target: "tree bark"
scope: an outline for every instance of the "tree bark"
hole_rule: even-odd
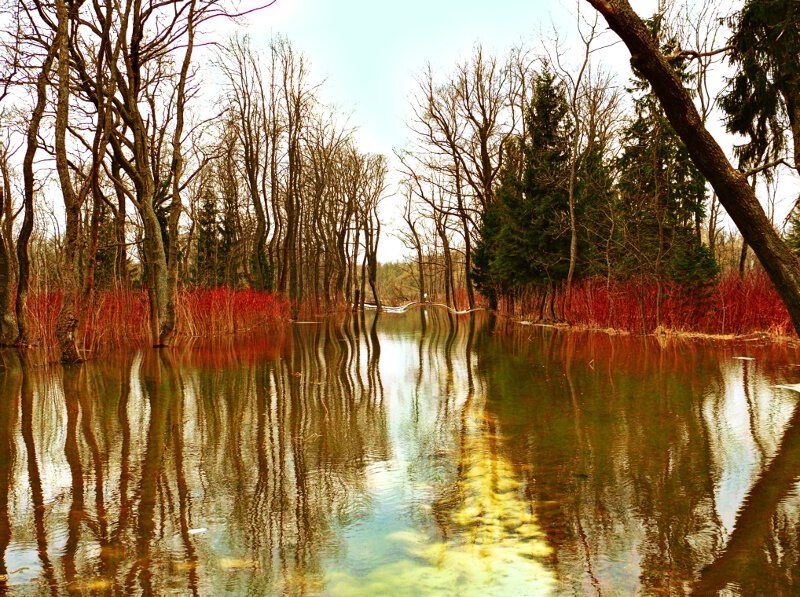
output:
[[[57,100],[55,122],[55,161],[64,203],[65,214],[64,269],[62,277],[63,300],[56,324],[56,335],[61,353],[61,360],[65,363],[75,363],[82,360],[78,351],[75,334],[78,323],[79,297],[78,249],[80,241],[81,209],[82,197],[75,193],[70,176],[66,142],[66,133],[69,120],[70,87],[69,40],[69,11],[65,0],[58,0],[56,6],[58,19],[57,46],[58,67],[57,72]]]
[[[17,292],[15,307],[18,331],[15,343],[19,346],[27,346],[31,341],[26,308],[30,277],[30,261],[28,249],[34,223],[34,205],[35,179],[33,169],[35,156],[39,146],[39,130],[47,100],[47,86],[49,75],[56,52],[58,40],[54,38],[36,80],[36,99],[27,128],[26,135],[27,145],[22,167],[23,173],[24,194],[23,199],[24,215],[17,242],[17,255],[18,267]]]
[[[747,243],[743,241],[740,253],[739,261],[738,266],[738,273],[740,278],[744,277],[746,270],[747,259],[748,251],[748,247]]]
[[[16,277],[13,259],[13,240],[10,233],[12,214],[10,209],[12,200],[10,178],[6,150],[2,148],[2,155],[0,155],[0,173],[3,179],[3,183],[0,187],[0,346],[9,346],[13,344],[17,334],[17,329],[13,311],[13,290]]]
[[[171,172],[172,182],[172,193],[168,223],[168,232],[169,244],[166,257],[167,265],[167,277],[166,316],[162,321],[157,344],[161,346],[169,346],[176,336],[177,316],[179,241],[179,222],[182,209],[181,194],[181,181],[184,165],[182,150],[182,140],[184,125],[187,80],[194,46],[196,0],[192,0],[188,13],[187,26],[187,44],[178,80],[176,108],[176,125],[173,134],[172,147],[173,151]]]
[[[707,179],[717,194],[720,201],[767,272],[775,287],[786,305],[796,331],[800,334],[800,261],[782,239],[770,222],[746,178],[732,166],[719,145],[705,127],[692,99],[661,52],[645,24],[633,10],[627,0],[587,0],[606,20],[610,28],[618,34],[631,52],[631,63],[649,82],[660,101],[671,124],[684,143],[694,163]]]

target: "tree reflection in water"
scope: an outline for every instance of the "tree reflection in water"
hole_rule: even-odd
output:
[[[793,393],[773,386],[797,381],[789,348],[760,348],[755,362],[734,360],[742,346],[679,344],[519,327],[483,316],[457,317],[441,311],[422,310],[402,316],[355,314],[275,331],[268,338],[115,356],[69,367],[40,365],[11,350],[0,354],[0,591],[51,594],[100,592],[158,594],[168,593],[415,594],[457,591],[462,594],[629,593],[797,592],[800,567],[800,503],[796,489],[800,458],[800,416]]]

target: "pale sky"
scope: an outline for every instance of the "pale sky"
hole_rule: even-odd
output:
[[[274,34],[283,34],[310,59],[312,77],[325,81],[320,93],[324,102],[335,105],[357,129],[356,138],[362,151],[381,153],[389,157],[391,169],[395,165],[392,149],[406,146],[409,136],[406,124],[415,78],[429,61],[435,70],[444,74],[452,72],[457,62],[467,57],[477,42],[494,55],[503,56],[514,46],[522,44],[531,49],[537,48],[542,35],[552,38],[554,26],[564,40],[574,36],[578,0],[491,0],[407,0],[396,2],[361,0],[277,0],[274,5],[250,17],[247,29],[255,47],[265,47]],[[381,220],[385,224],[379,247],[379,260],[384,261],[396,260],[407,252],[391,232],[396,228],[401,198],[389,196],[382,205]],[[634,2],[635,9],[652,11],[653,0]],[[390,193],[394,192],[397,179],[390,173]],[[584,0],[580,0],[581,10],[589,12],[591,8]]]
[[[479,42],[494,53],[503,54],[513,45],[523,41],[532,45],[540,28],[551,29],[551,21],[572,21],[568,11],[559,1],[503,0],[484,2],[477,0],[405,0],[398,2],[367,0],[277,0],[274,5],[251,17],[248,31],[256,47],[266,44],[274,33],[283,34],[310,59],[312,75],[325,80],[321,97],[351,115],[351,123],[359,129],[357,137],[363,150],[390,154],[392,148],[403,144],[406,138],[405,118],[415,77],[429,61],[436,70],[448,71]],[[573,10],[575,1],[566,0]]]
[[[312,80],[323,81],[321,99],[349,117],[348,124],[357,128],[356,137],[361,150],[385,154],[389,158],[391,169],[395,164],[391,150],[408,145],[409,134],[405,124],[409,115],[410,96],[415,86],[415,77],[429,61],[436,72],[444,74],[452,72],[456,63],[469,55],[475,44],[480,43],[489,52],[502,57],[511,47],[522,44],[536,52],[544,39],[552,39],[555,30],[567,48],[576,38],[576,13],[579,6],[582,13],[594,16],[586,0],[491,0],[406,0],[399,2],[371,0],[277,0],[272,6],[249,17],[245,30],[251,37],[254,47],[265,48],[273,34],[283,34],[310,60]],[[406,254],[402,244],[390,234],[395,229],[401,201],[400,197],[387,197],[382,208],[381,219],[384,225],[379,251],[380,261],[396,260]],[[621,85],[630,78],[629,54],[620,42],[595,55],[605,68],[617,72]],[[656,10],[657,0],[631,0],[632,7],[644,18]],[[778,191],[788,205],[797,196],[798,186],[795,179]],[[730,149],[732,140],[721,138],[721,124],[715,123],[710,126],[726,149]],[[616,35],[606,30],[601,45],[618,42]],[[390,172],[390,194],[395,190],[397,178]],[[740,4],[738,0],[731,3],[731,11]],[[601,19],[601,30],[607,29]]]

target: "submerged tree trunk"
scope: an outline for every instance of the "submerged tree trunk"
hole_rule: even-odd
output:
[[[611,29],[619,35],[630,51],[632,64],[649,82],[660,101],[671,124],[686,146],[693,161],[710,183],[722,204],[765,269],[787,307],[796,331],[800,334],[800,261],[773,227],[744,175],[733,167],[719,145],[704,126],[700,115],[695,107],[689,94],[660,50],[645,24],[633,10],[627,0],[586,0],[602,14]]]

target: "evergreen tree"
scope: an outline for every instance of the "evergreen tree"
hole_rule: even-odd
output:
[[[518,172],[520,161],[519,139],[511,139],[507,147],[502,169],[498,177],[501,183],[496,195],[495,201],[488,205],[483,215],[478,233],[478,239],[474,247],[472,263],[473,267],[472,277],[475,285],[489,302],[491,309],[497,308],[498,298],[507,293],[509,289],[503,278],[493,268],[493,261],[497,251],[497,242],[503,223],[503,208],[505,204],[504,195],[510,192],[511,187],[520,185]]]
[[[615,200],[614,180],[613,172],[605,158],[606,149],[598,138],[593,138],[579,158],[577,168],[576,191],[576,217],[580,227],[579,234],[579,258],[576,275],[582,277],[597,275],[607,275],[608,267],[609,249],[613,247],[609,242],[614,232],[613,214],[610,209]]]
[[[785,238],[787,243],[795,253],[800,254],[800,214],[796,208],[791,214],[789,220],[789,227]]]
[[[239,204],[236,192],[223,192],[223,198],[218,229],[219,241],[218,251],[219,279],[220,283],[233,287],[238,287],[240,282],[240,268],[243,252],[240,241],[239,226]]]
[[[501,295],[512,295],[534,287],[545,288],[551,297],[555,284],[565,278],[568,270],[569,248],[569,201],[567,185],[571,128],[564,88],[548,68],[536,78],[533,101],[526,116],[526,136],[509,146],[494,203],[488,207],[484,216],[474,259],[476,285],[492,300]]]
[[[691,160],[686,148],[668,121],[657,98],[642,77],[636,76],[631,93],[639,93],[634,99],[634,117],[622,133],[623,152],[617,162],[619,199],[618,210],[624,223],[622,244],[625,248],[618,259],[617,273],[623,277],[634,275],[655,277],[658,281],[666,279],[682,283],[707,283],[717,274],[717,268],[713,258],[701,242],[700,231],[705,212],[706,194],[706,181]],[[665,44],[664,50],[668,53],[676,46],[674,42]],[[658,20],[653,20],[650,24],[658,34]]]
[[[96,256],[95,277],[95,288],[102,290],[112,288],[114,285],[116,264],[116,239],[114,219],[111,216],[110,210],[106,204],[102,203],[99,212],[98,247]]]
[[[218,285],[218,255],[219,247],[218,210],[216,197],[210,189],[206,188],[203,193],[196,219],[196,256],[193,266],[192,276],[195,284],[199,286],[212,287]]]
[[[753,167],[763,160],[770,160],[781,156],[786,146],[786,135],[784,122],[788,120],[794,141],[795,168],[800,169],[800,62],[797,57],[800,52],[800,3],[796,0],[746,0],[742,11],[731,20],[733,34],[730,43],[732,48],[731,61],[736,68],[736,75],[730,80],[727,92],[722,98],[721,105],[728,116],[727,126],[730,131],[747,136],[748,142],[737,149],[744,167]]]

